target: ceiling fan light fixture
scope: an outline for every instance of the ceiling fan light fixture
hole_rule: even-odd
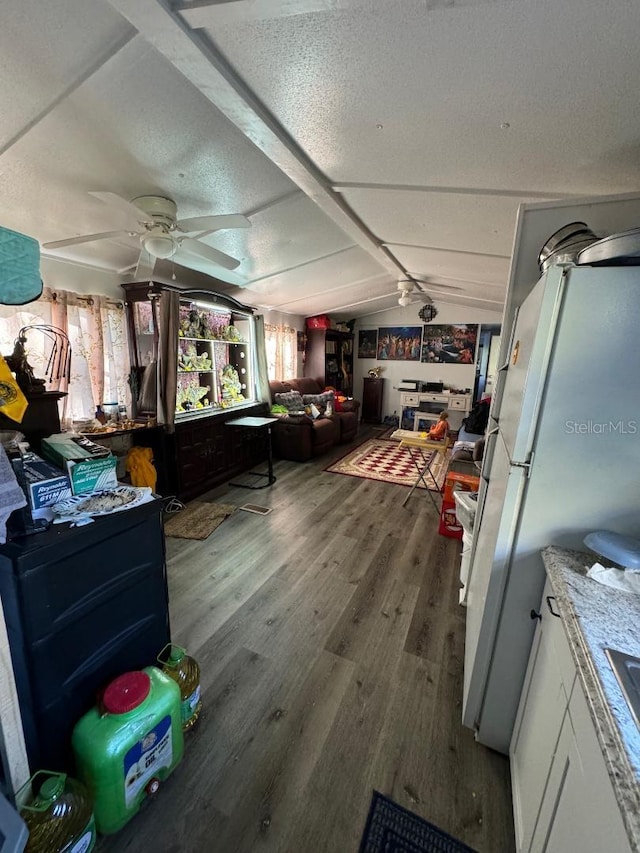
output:
[[[164,259],[170,258],[174,254],[176,247],[171,236],[167,234],[149,234],[144,237],[142,242],[145,250],[157,258]]]
[[[401,296],[400,296],[398,301],[400,306],[405,307],[406,307],[412,303],[412,299],[408,295],[403,295]],[[405,293],[406,294],[406,290]]]

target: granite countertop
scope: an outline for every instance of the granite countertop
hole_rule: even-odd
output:
[[[605,586],[587,577],[585,573],[595,560],[590,554],[549,546],[542,552],[544,563],[564,625],[600,745],[633,850],[640,852],[640,730],[635,722],[604,651],[606,646],[640,658],[640,596]]]

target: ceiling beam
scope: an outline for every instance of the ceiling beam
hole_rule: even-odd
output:
[[[511,256],[509,255],[496,254],[492,253],[440,247],[417,244],[390,242],[384,242],[387,247],[414,248],[436,252],[449,253],[451,254],[493,258],[510,260]]]
[[[379,263],[393,275],[405,274],[405,270],[389,249],[371,232],[340,195],[333,190],[328,180],[243,80],[202,30],[193,30],[179,12],[174,12],[167,0],[109,0],[110,4],[122,15],[230,121],[309,197],[321,208],[326,215]]]
[[[431,186],[354,182],[339,182],[331,184],[334,190],[339,191],[350,189],[400,192],[410,192],[478,196],[486,196],[512,198],[519,198],[523,200],[538,198],[548,200],[583,198],[586,194],[576,194],[538,191],[518,189],[476,188],[445,186]]]
[[[0,157],[4,154],[32,129],[49,115],[60,103],[66,99],[105,65],[108,61],[112,59],[135,37],[136,33],[134,29],[129,29],[126,33],[119,36],[106,46],[88,66],[80,71],[72,81],[9,139],[0,144]]]

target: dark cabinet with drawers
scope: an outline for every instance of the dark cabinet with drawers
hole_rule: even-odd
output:
[[[162,510],[162,501],[157,500],[95,520],[92,524],[72,529],[65,525],[54,526],[45,532],[0,545],[0,586],[30,768],[72,770],[70,739],[74,724],[95,702],[97,693],[113,678],[123,672],[156,663],[157,654],[170,639]]]
[[[361,421],[369,423],[380,423],[382,420],[384,384],[385,380],[380,378],[371,378],[365,377],[363,381],[363,390],[361,416]]]

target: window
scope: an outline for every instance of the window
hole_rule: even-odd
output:
[[[0,306],[0,352],[5,355],[11,353],[20,328],[32,324],[52,325],[67,332],[71,347],[71,379],[67,390],[65,379],[47,383],[47,390],[68,391],[65,417],[77,420],[93,417],[97,405],[106,402],[121,402],[130,407],[130,394],[128,384],[129,365],[124,306],[103,296],[83,296],[67,291],[54,292],[46,287],[41,298],[25,306]],[[27,355],[36,376],[44,379],[51,350],[51,342],[36,330],[27,332]]]
[[[295,329],[287,326],[265,324],[265,342],[269,380],[282,380],[296,377],[297,351],[297,333]]]

